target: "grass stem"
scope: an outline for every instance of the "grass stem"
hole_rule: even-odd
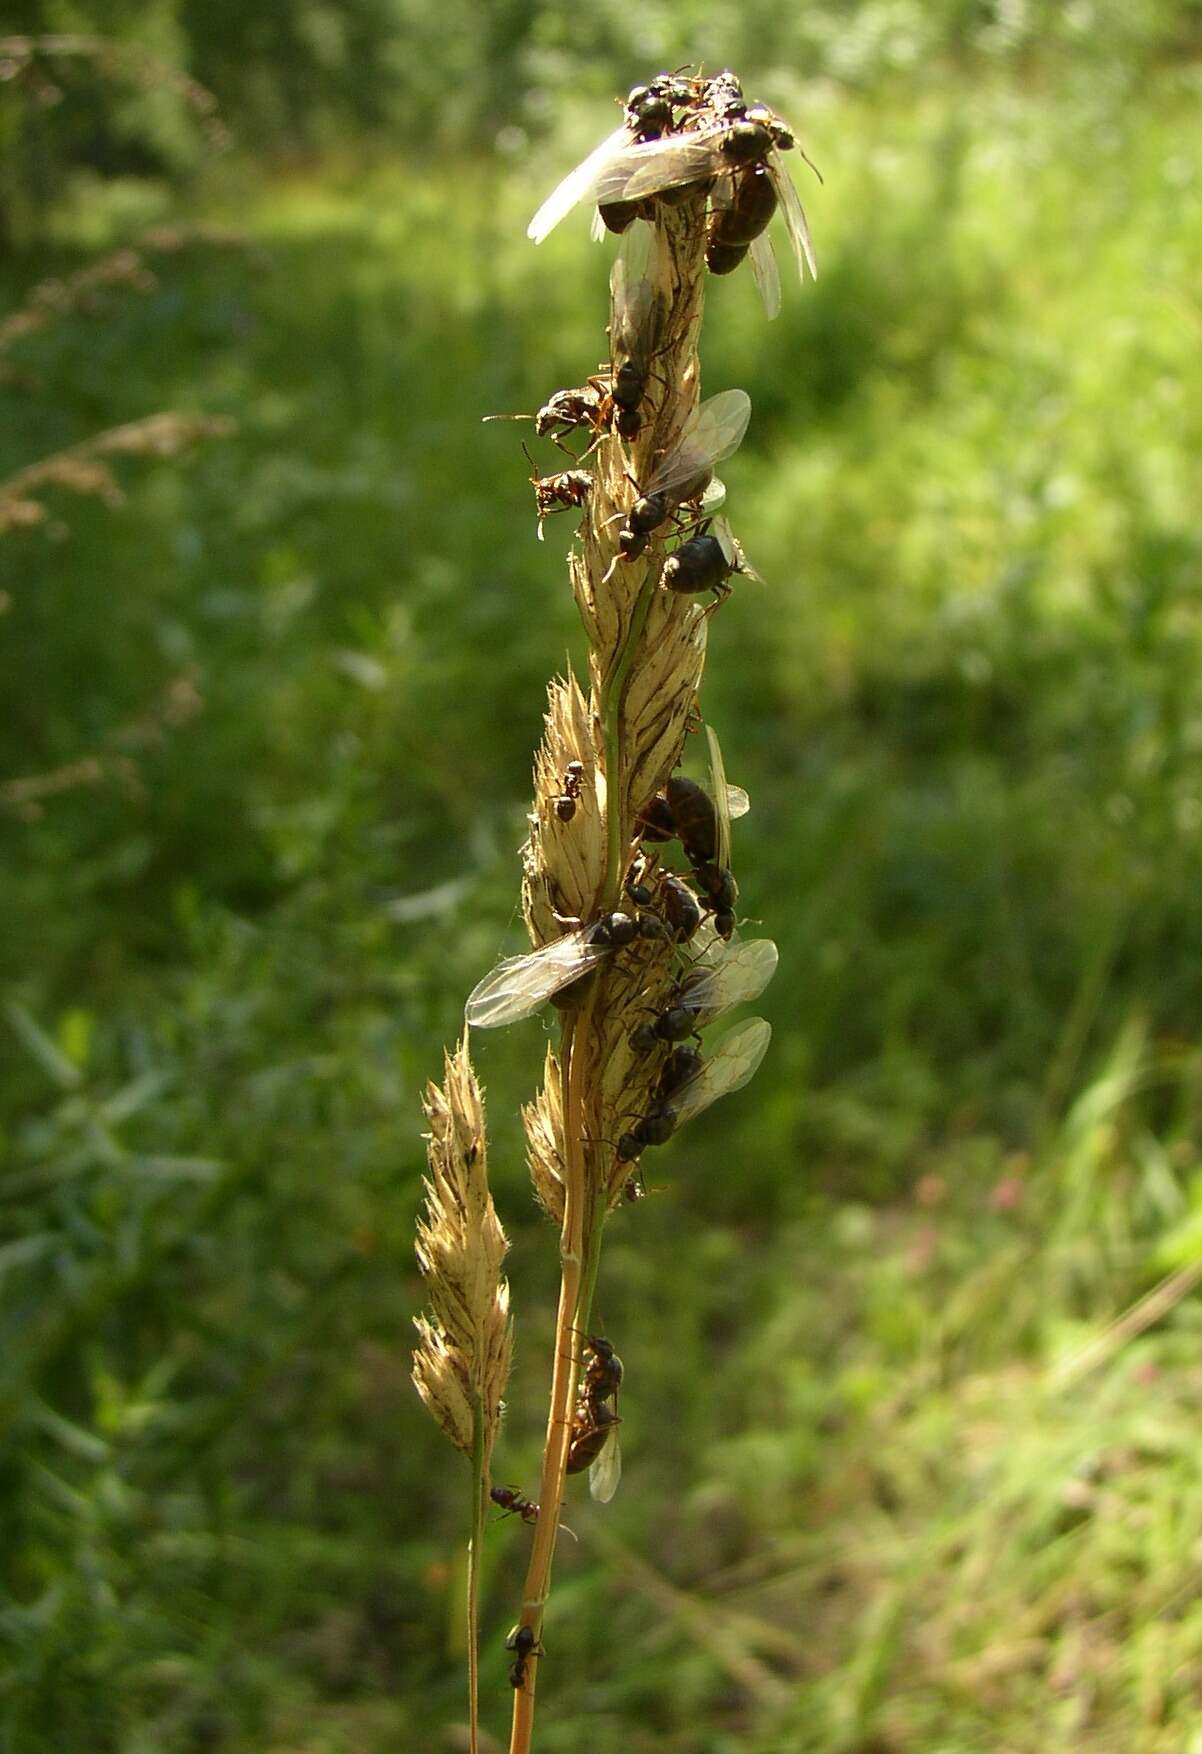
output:
[[[478,1395],[473,1406],[473,1447],[472,1464],[473,1498],[470,1541],[468,1553],[467,1600],[467,1641],[469,1704],[469,1754],[479,1754],[479,1583],[489,1486],[489,1461],[487,1439],[487,1423],[482,1403]]]
[[[552,1384],[539,1497],[540,1506],[523,1593],[520,1623],[531,1627],[538,1641],[549,1588],[563,1495],[578,1371],[579,1343],[576,1327],[582,1280],[585,1215],[587,1200],[584,1143],[584,1057],[579,1048],[591,1021],[592,999],[565,1022],[563,1044],[565,1075],[564,1133],[565,1137],[564,1215],[561,1233],[561,1286],[557,1313]],[[529,1754],[533,1729],[537,1659],[530,1658],[524,1685],[515,1689],[509,1754]]]

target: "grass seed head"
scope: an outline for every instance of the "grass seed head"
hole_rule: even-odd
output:
[[[555,678],[549,685],[544,735],[535,757],[535,792],[530,834],[523,848],[523,908],[533,943],[540,945],[563,934],[565,921],[586,917],[603,882],[606,858],[604,756],[585,696],[575,678]],[[572,817],[563,821],[555,806],[564,793],[565,775],[572,762],[581,763],[583,774]]]
[[[445,1055],[445,1084],[429,1084],[423,1106],[431,1129],[426,1139],[430,1176],[425,1182],[426,1208],[417,1225],[416,1254],[429,1296],[430,1317],[417,1319],[419,1340],[412,1374],[420,1395],[449,1438],[471,1456],[475,1416],[482,1420],[485,1448],[490,1451],[498,1430],[513,1348],[508,1286],[500,1271],[508,1245],[489,1192],[483,1097],[471,1066],[466,1037],[454,1054]]]
[[[523,1107],[522,1118],[528,1144],[528,1160],[536,1198],[548,1215],[558,1223],[562,1222],[564,1211],[563,1111],[561,1071],[554,1051],[548,1048],[542,1088],[534,1100]]]
[[[636,816],[679,763],[705,663],[709,619],[697,603],[658,587],[672,522],[650,535],[644,554],[629,562],[619,556],[619,531],[658,462],[677,447],[698,406],[700,382],[697,344],[704,298],[704,200],[664,212],[639,262],[639,308],[654,314],[654,345],[645,371],[638,436],[628,446],[613,425],[599,436],[589,458],[593,480],[580,528],[579,548],[568,559],[571,583],[590,646],[588,694],[571,678],[550,684],[544,737],[536,758],[531,831],[523,851],[523,906],[531,938],[538,946],[626,901],[615,891],[614,850],[627,865],[637,852]],[[664,1052],[638,1053],[629,1044],[634,1029],[666,1001],[675,977],[672,940],[641,939],[597,966],[586,993],[587,1025],[573,1031],[574,1087],[581,1094],[569,1117],[559,1062],[549,1054],[543,1092],[523,1113],[536,1198],[554,1218],[563,1219],[566,1164],[579,1160],[591,1192],[610,1205],[621,1199],[631,1166],[617,1158],[616,1142],[650,1106]],[[557,809],[569,762],[580,762],[584,773],[576,809],[565,821]],[[618,279],[610,321],[610,336],[623,334],[622,287],[631,288],[634,265]]]

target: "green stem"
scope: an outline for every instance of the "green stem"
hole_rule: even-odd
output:
[[[595,1195],[589,1220],[579,1291],[575,1314],[576,1327],[581,1335],[587,1334],[590,1324],[591,1312],[599,1271],[602,1235],[607,1212],[607,1199],[603,1188]]]

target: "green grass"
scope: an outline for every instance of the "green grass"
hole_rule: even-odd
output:
[[[651,1197],[614,1223],[598,1308],[625,1361],[623,1489],[605,1516],[574,1498],[548,1627],[538,1745],[548,1754],[970,1754],[1179,1754],[1199,1738],[1199,1303],[1191,1293],[1072,1376],[1064,1366],[1151,1286],[1202,1256],[1197,970],[1202,941],[1199,536],[1202,466],[1196,79],[1186,70],[1131,96],[1090,81],[955,84],[894,104],[809,92],[802,132],[827,181],[805,189],[823,276],[766,329],[744,276],[714,287],[705,344],[708,385],[745,384],[756,409],[748,445],[725,471],[737,530],[768,585],[742,584],[715,624],[707,706],[754,810],[735,830],[743,896],[781,947],[773,1054],[749,1092],[646,1164]],[[562,573],[563,521],[538,546],[518,427],[480,424],[483,413],[530,408],[600,358],[605,261],[578,220],[533,252],[523,221],[561,162],[550,149],[510,166],[215,174],[205,213],[240,225],[253,247],[166,261],[157,288],[24,343],[2,400],[0,475],[104,426],[167,406],[233,414],[238,433],[172,466],[129,465],[123,508],[57,499],[64,530],[4,542],[2,777],[53,769],[109,740],[187,673],[205,705],[187,724],[127,750],[138,782],[73,791],[5,827],[0,979],[11,1008],[0,1109],[3,1485],[8,1586],[0,1692],[13,1749],[318,1754],[450,1747],[463,1710],[455,1593],[469,1488],[407,1384],[422,1084],[456,1030],[462,996],[515,931],[516,856],[545,675],[580,645]],[[530,1487],[539,1448],[555,1251],[528,1198],[515,1115],[542,1058],[541,1022],[480,1041],[518,1312],[520,1349],[498,1474]],[[501,1641],[514,1616],[525,1538],[514,1518],[493,1531],[486,1596],[484,1710],[499,1735],[509,1703]]]

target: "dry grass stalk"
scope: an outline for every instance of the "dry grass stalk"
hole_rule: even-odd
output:
[[[161,460],[174,458],[203,439],[229,436],[235,425],[229,417],[162,412],[106,430],[81,443],[27,465],[0,483],[0,533],[45,523],[48,513],[41,495],[50,487],[98,497],[112,509],[124,503],[124,493],[106,459],[121,456],[148,457]]]
[[[509,1754],[530,1750],[540,1641],[567,1471],[596,1463],[595,1494],[605,1502],[618,1480],[612,1397],[622,1373],[608,1340],[594,1336],[583,1364],[605,1221],[627,1192],[639,1152],[754,1072],[771,1031],[757,1019],[729,1031],[710,1058],[678,1044],[726,1008],[760,992],[776,962],[770,941],[731,946],[736,891],[728,863],[725,778],[713,743],[712,794],[675,774],[697,714],[711,612],[744,562],[729,530],[688,543],[703,517],[714,465],[738,446],[750,408],[742,391],[727,391],[701,405],[698,347],[707,271],[726,272],[745,256],[780,201],[799,264],[814,266],[803,214],[778,158],[794,139],[779,117],[747,102],[731,73],[706,78],[665,75],[629,94],[623,128],[550,196],[529,228],[537,243],[578,200],[601,201],[604,223],[626,234],[611,278],[610,367],[578,390],[556,392],[539,416],[538,434],[585,428],[587,469],[553,473],[535,483],[540,518],[561,505],[584,508],[569,577],[590,645],[587,691],[571,677],[551,683],[522,870],[523,912],[534,951],[502,961],[469,996],[466,1017],[477,1028],[518,1021],[552,998],[563,1014],[558,1049],[547,1054],[542,1092],[523,1111],[534,1194],[559,1227],[561,1278],[543,1466],[518,1628],[512,1633],[514,1708]],[[691,867],[689,881],[661,867],[647,839],[678,839]],[[753,258],[770,315],[780,303],[775,268],[761,250]],[[690,976],[677,955],[684,941],[705,965]],[[760,215],[744,240],[752,197]]]
[[[590,642],[590,688],[586,704],[575,682],[554,685],[544,738],[535,762],[535,807],[523,861],[523,903],[528,929],[536,946],[561,935],[566,919],[590,920],[619,905],[624,875],[637,840],[635,816],[678,764],[705,662],[708,617],[695,603],[657,588],[665,551],[662,531],[633,564],[618,559],[619,530],[636,495],[630,479],[647,480],[655,459],[671,449],[697,405],[699,389],[697,346],[705,288],[704,196],[660,213],[652,272],[665,315],[654,376],[641,410],[643,427],[629,455],[616,431],[602,436],[591,459],[593,482],[581,534],[583,551],[569,560],[572,586]],[[540,1202],[561,1219],[562,1282],[538,1515],[520,1618],[537,1638],[549,1589],[580,1368],[581,1333],[587,1331],[604,1216],[622,1196],[631,1165],[618,1161],[612,1143],[648,1104],[658,1064],[630,1050],[633,1024],[666,999],[674,978],[672,943],[650,940],[631,946],[599,971],[578,1011],[566,1017],[558,1060],[550,1056],[543,1093],[524,1113],[533,1179]],[[514,1696],[511,1752],[524,1754],[532,1737],[535,1663]],[[553,807],[570,759],[583,761],[587,778],[576,818],[564,825]]]
[[[482,1538],[488,1501],[491,1457],[500,1426],[514,1343],[508,1286],[500,1271],[508,1244],[489,1191],[483,1096],[473,1070],[466,1035],[454,1054],[445,1054],[445,1085],[429,1083],[423,1107],[431,1129],[426,1139],[430,1176],[425,1182],[426,1208],[417,1225],[416,1254],[429,1296],[430,1316],[415,1318],[418,1337],[412,1375],[419,1394],[441,1429],[472,1463],[472,1528],[468,1574],[468,1638],[470,1749],[478,1750],[478,1604]]]

